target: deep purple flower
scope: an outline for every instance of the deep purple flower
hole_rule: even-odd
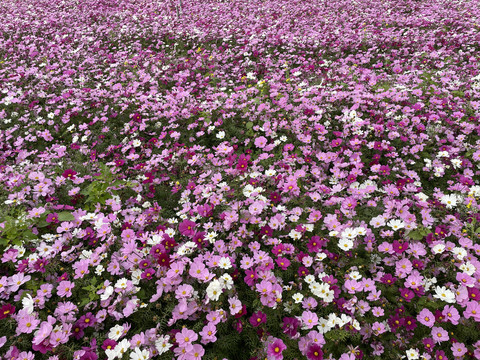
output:
[[[308,347],[307,349],[307,353],[306,355],[308,360],[322,360],[323,358],[323,353],[322,349],[320,345],[312,342]]]
[[[260,311],[258,311],[251,316],[249,320],[250,324],[254,327],[257,327],[266,322],[267,319],[266,314],[265,314]]]
[[[282,329],[284,333],[292,337],[294,337],[297,333],[300,322],[297,318],[293,317],[285,317],[284,316],[283,321]]]
[[[58,218],[58,214],[56,213],[51,213],[47,215],[46,220],[47,223],[53,223],[55,224],[59,222]]]
[[[380,279],[382,283],[387,285],[391,285],[396,282],[397,279],[390,274],[388,273],[384,275],[383,275],[381,279]]]
[[[404,319],[399,317],[398,315],[394,315],[388,319],[388,323],[390,326],[393,332],[397,331],[396,330],[404,325]]]
[[[97,322],[97,320],[95,316],[90,312],[88,312],[88,313],[80,317],[80,318],[78,321],[79,325],[83,327],[84,328],[94,326]]]
[[[15,306],[14,306],[10,304],[4,304],[0,309],[0,320],[9,317],[14,314],[16,309]]]
[[[415,293],[411,290],[406,288],[400,288],[399,291],[400,289],[401,298],[407,302],[409,302],[415,297]]]
[[[281,196],[280,194],[276,192],[272,192],[270,195],[270,199],[274,204],[278,204],[277,203],[281,202]]]
[[[105,339],[101,347],[104,350],[110,349],[114,349],[117,344],[117,342],[113,340],[109,339]]]
[[[304,277],[310,274],[310,272],[308,268],[304,266],[300,266],[297,272],[300,277]]]
[[[72,328],[72,335],[78,340],[82,338],[85,335],[83,330],[85,329],[79,321],[77,321]]]
[[[423,341],[424,346],[427,352],[432,352],[434,347],[435,347],[435,344],[432,338],[424,338]]]
[[[62,175],[64,178],[69,179],[73,179],[71,180],[75,179],[75,175],[78,173],[72,169],[67,169],[67,171],[66,169]]]
[[[141,273],[141,278],[144,279],[148,279],[148,280],[152,279],[152,278],[155,274],[156,273],[154,269],[152,268],[146,268],[142,274]]]

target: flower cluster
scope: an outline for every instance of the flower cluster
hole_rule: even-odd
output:
[[[145,0],[19,1],[1,2],[0,77],[0,348],[1,359],[96,360],[130,359],[227,360],[480,359],[480,11],[475,1],[428,0],[294,1],[279,0],[211,1],[186,0],[179,2]]]

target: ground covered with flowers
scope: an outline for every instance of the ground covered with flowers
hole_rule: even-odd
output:
[[[4,0],[0,2],[0,264],[0,355],[9,360],[120,359],[238,360],[401,359],[480,359],[480,8],[477,1],[433,0],[273,0],[217,1],[184,0],[180,10],[173,1],[133,0]]]

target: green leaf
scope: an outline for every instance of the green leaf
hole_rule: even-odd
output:
[[[47,226],[50,224],[44,220],[42,220],[37,224],[35,225],[39,228],[42,228]]]
[[[75,220],[74,216],[69,212],[63,211],[65,212],[60,212],[58,215],[58,220],[61,221],[71,221]]]
[[[253,122],[250,121],[246,123],[246,128],[248,129],[252,129],[253,125]]]
[[[417,230],[413,230],[415,231],[411,231],[408,235],[411,239],[419,241],[419,240],[423,239],[423,235]]]
[[[88,298],[83,298],[82,301],[81,301],[79,306],[82,307],[89,303],[91,300]]]

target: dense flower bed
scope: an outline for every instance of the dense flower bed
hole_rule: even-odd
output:
[[[268,0],[216,1],[184,0],[178,15],[173,1],[133,0],[4,0],[0,4],[0,355],[9,360],[118,359],[275,359],[480,359],[480,8],[477,1],[433,0]]]

